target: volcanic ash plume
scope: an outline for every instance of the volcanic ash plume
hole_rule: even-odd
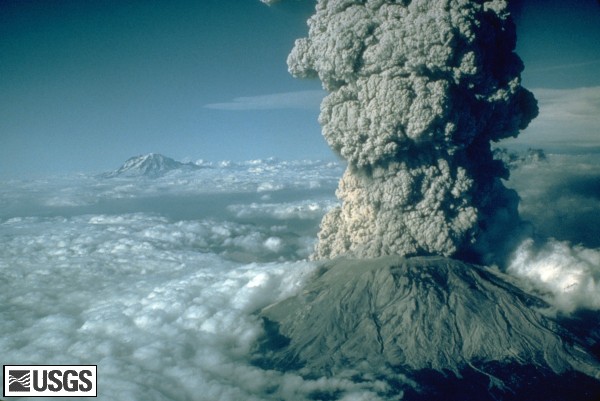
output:
[[[349,163],[336,193],[343,205],[327,213],[322,222],[315,258],[322,259],[348,253],[358,257],[374,257],[384,255],[454,255],[488,260],[490,248],[500,250],[509,233],[519,225],[517,194],[502,185],[500,178],[507,178],[508,173],[502,162],[493,159],[490,142],[517,135],[537,114],[537,104],[532,94],[520,86],[521,60],[513,51],[516,43],[515,27],[509,16],[506,1],[460,0],[319,0],[314,15],[308,20],[309,36],[297,41],[288,59],[289,71],[296,77],[319,77],[329,94],[322,102],[319,118],[327,143]]]

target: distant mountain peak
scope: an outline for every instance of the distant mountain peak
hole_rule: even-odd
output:
[[[130,158],[117,170],[102,175],[107,178],[118,177],[144,177],[155,178],[175,170],[194,170],[202,168],[194,163],[183,163],[166,156],[156,153],[151,153],[143,155],[135,156]]]

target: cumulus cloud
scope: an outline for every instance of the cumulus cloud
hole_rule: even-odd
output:
[[[208,104],[204,106],[206,108],[220,110],[263,110],[286,109],[317,109],[320,102],[325,94],[322,90],[307,90],[305,91],[287,92],[246,97],[238,97],[229,102]]]
[[[349,164],[337,193],[343,205],[331,211],[322,222],[316,258],[327,258],[349,252],[359,256],[435,254],[491,258],[490,244],[494,243],[496,253],[504,252],[498,244],[509,232],[518,228],[517,199],[513,192],[504,188],[500,180],[507,172],[500,162],[493,160],[489,142],[517,135],[538,112],[533,94],[520,86],[521,61],[514,52],[516,40],[515,29],[504,1],[455,1],[450,5],[427,1],[395,2],[379,0],[347,1],[319,0],[315,14],[308,20],[309,36],[298,40],[288,58],[289,71],[296,77],[319,77],[328,93],[321,105],[320,121],[325,139]]]
[[[541,293],[560,311],[568,313],[578,309],[589,309],[596,310],[600,309],[600,249],[591,249],[580,246],[573,246],[567,242],[561,242],[552,239],[537,245],[531,238],[522,243],[516,251],[507,271],[516,276],[526,279],[533,289]]]
[[[568,313],[580,309],[600,309],[599,296],[600,288],[600,160],[595,153],[574,155],[564,154],[551,154],[540,158],[538,152],[531,152],[525,156],[502,154],[514,158],[517,162],[511,164],[513,169],[507,185],[517,190],[521,198],[519,212],[524,219],[532,223],[533,237],[524,240],[513,254],[507,271],[525,281],[531,289],[544,295],[548,302],[561,312]]]
[[[341,398],[353,399],[359,396],[377,400],[377,388],[374,383],[355,381],[349,376],[307,379],[293,373],[283,373],[252,365],[250,361],[255,341],[262,333],[262,325],[253,312],[271,303],[288,297],[299,291],[316,266],[306,261],[278,263],[239,263],[222,256],[222,244],[228,240],[245,242],[251,235],[239,235],[239,227],[224,224],[180,221],[172,222],[163,217],[139,213],[120,215],[86,215],[68,218],[15,217],[0,223],[0,304],[2,308],[3,333],[0,337],[0,352],[5,363],[38,364],[97,364],[99,375],[99,399],[206,400],[314,400],[314,394],[337,394]],[[275,234],[250,243],[278,252],[284,244]],[[238,245],[232,243],[230,250],[235,251]]]

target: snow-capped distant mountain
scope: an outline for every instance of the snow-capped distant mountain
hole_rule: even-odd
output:
[[[175,170],[195,170],[203,168],[191,162],[183,163],[160,154],[151,153],[146,155],[136,156],[129,159],[118,169],[112,172],[101,175],[106,178],[119,177],[121,176],[130,177],[140,176],[153,178],[158,177]]]

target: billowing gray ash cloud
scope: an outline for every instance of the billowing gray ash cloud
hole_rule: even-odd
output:
[[[309,37],[297,41],[287,63],[295,77],[318,77],[329,94],[322,101],[320,119],[327,142],[349,164],[336,192],[343,204],[324,215],[314,258],[322,260],[299,294],[266,307],[259,312],[265,330],[253,362],[269,369],[295,371],[306,377],[341,377],[378,387],[376,395],[389,400],[437,400],[441,399],[522,400],[534,393],[551,400],[597,399],[600,393],[597,313],[586,319],[593,323],[582,325],[575,314],[571,323],[557,318],[546,298],[553,299],[556,308],[569,313],[581,305],[595,307],[595,252],[570,252],[566,244],[554,243],[539,253],[531,239],[523,242],[526,232],[518,214],[518,195],[501,181],[508,176],[508,168],[491,151],[492,143],[517,134],[538,114],[537,104],[532,94],[521,86],[522,62],[514,52],[516,36],[506,0],[318,0],[315,13],[309,20]],[[502,264],[513,277],[494,269],[452,259]],[[548,267],[546,254],[556,255],[560,246],[564,257]],[[515,276],[537,279],[539,292]],[[335,399],[339,393],[318,394],[315,398]],[[566,283],[571,294],[561,294]]]
[[[419,0],[318,0],[315,13],[308,21],[310,35],[297,41],[288,59],[289,72],[300,78],[318,77],[329,94],[323,100],[319,119],[327,142],[349,164],[336,192],[343,204],[328,213],[322,221],[315,257],[323,260],[347,253],[361,258],[388,255],[444,255],[488,262],[495,261],[504,252],[505,238],[514,237],[520,223],[517,210],[518,198],[515,192],[504,187],[500,180],[509,176],[501,161],[494,160],[490,143],[515,136],[537,115],[537,103],[532,94],[521,86],[522,62],[514,52],[516,36],[506,0],[458,0],[435,1]]]

